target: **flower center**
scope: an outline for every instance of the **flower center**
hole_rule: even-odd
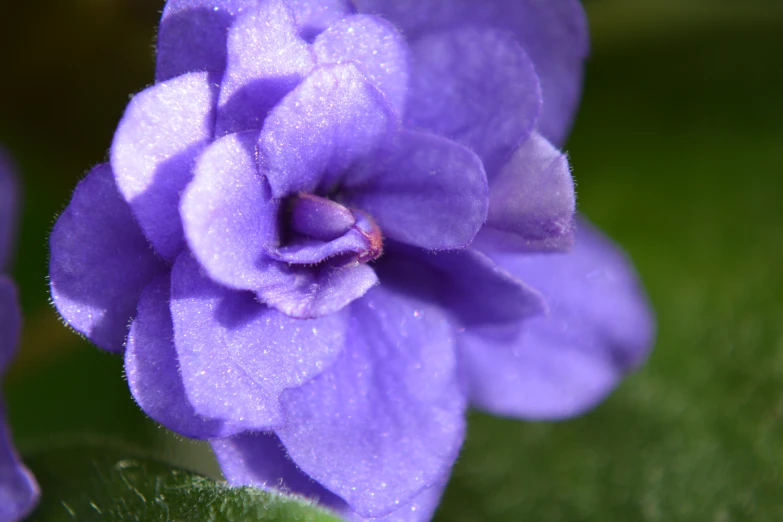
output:
[[[364,263],[377,259],[382,254],[383,248],[381,230],[371,217],[361,210],[348,208],[334,201],[327,198],[308,193],[299,193],[287,199],[287,230],[290,236],[319,241],[327,243],[343,238],[348,234],[357,234],[362,240],[362,248],[353,250],[352,260]]]

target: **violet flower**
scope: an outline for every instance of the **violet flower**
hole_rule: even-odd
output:
[[[0,377],[6,371],[17,349],[21,325],[21,315],[15,286],[9,277],[4,274],[10,260],[15,229],[17,202],[17,187],[11,161],[0,148]],[[10,431],[7,424],[3,400],[0,393],[0,522],[18,521],[30,513],[37,502],[39,494],[38,487],[32,475],[22,463],[12,443]]]
[[[577,1],[490,0],[357,2],[362,14],[347,0],[169,0],[159,29],[156,83],[132,99],[115,135],[109,163],[96,167],[79,185],[52,232],[50,273],[53,301],[68,323],[103,349],[124,353],[129,386],[139,405],[155,420],[186,436],[210,440],[229,483],[282,489],[313,497],[351,519],[429,520],[463,441],[467,405],[518,418],[556,419],[580,413],[598,402],[647,355],[652,331],[651,315],[633,270],[619,251],[584,221],[575,226],[573,184],[567,159],[557,150],[568,130],[579,93],[587,36],[583,12]]]

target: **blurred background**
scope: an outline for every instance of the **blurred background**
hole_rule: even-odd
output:
[[[509,520],[562,521],[783,520],[783,1],[585,0],[593,41],[582,106],[567,149],[578,185],[578,207],[630,253],[647,287],[659,320],[658,344],[647,365],[627,380],[605,404],[581,418],[559,423],[524,423],[471,413],[468,437],[437,519],[442,521]],[[162,0],[48,0],[8,2],[0,9],[0,55],[3,59],[0,87],[0,141],[17,161],[24,186],[24,209],[13,275],[20,288],[26,321],[21,352],[4,385],[14,434],[23,453],[50,440],[96,436],[129,440],[173,461],[209,474],[216,471],[203,447],[171,436],[145,417],[132,400],[123,377],[121,359],[101,352],[61,325],[49,302],[47,280],[47,235],[76,184],[91,166],[106,159],[113,132],[130,96],[153,82],[155,32]]]

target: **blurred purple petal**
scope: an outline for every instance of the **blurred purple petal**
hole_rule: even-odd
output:
[[[131,392],[139,405],[150,417],[176,432],[188,437],[204,439],[230,436],[241,431],[221,421],[206,418],[198,415],[186,397],[174,342],[174,333],[169,305],[170,277],[162,276],[150,283],[140,297],[137,316],[131,325],[125,356],[125,371]]]
[[[0,521],[20,521],[30,514],[35,506],[40,495],[40,491],[34,477],[22,463],[12,444],[10,432],[5,422],[6,414],[2,395],[0,395]]]
[[[229,30],[227,44],[228,53],[226,70],[221,83],[215,135],[219,137],[229,133],[261,128],[268,112],[290,91],[295,87],[314,66],[315,60],[306,42],[299,37],[294,14],[284,0],[265,0],[241,14]]]
[[[279,198],[299,192],[316,192],[316,188],[321,187],[327,192],[339,181],[339,177],[355,163],[371,156],[395,130],[397,122],[382,95],[366,81],[353,64],[346,64],[320,67],[280,102],[268,116],[260,137],[258,146],[260,170],[269,180],[273,196]]]
[[[589,51],[588,23],[583,8],[578,0],[396,0],[354,0],[360,12],[381,15],[399,27],[412,42],[435,31],[469,25],[510,30],[531,58],[540,81],[543,100],[542,112],[538,122],[539,131],[556,146],[562,146],[571,127],[581,93],[584,63]],[[416,79],[413,75],[410,80],[415,83]]]
[[[506,159],[517,145],[527,139],[536,124],[541,105],[541,92],[535,70],[523,47],[507,32],[488,28],[463,27],[429,34],[411,43],[411,82],[409,102],[405,122],[408,127],[424,129],[455,140],[473,149],[484,161],[487,172],[491,175]]]
[[[451,249],[464,247],[471,241],[486,219],[488,190],[486,176],[479,158],[467,148],[435,135],[417,132],[402,131],[388,144],[385,151],[374,157],[345,180],[342,195],[351,206],[368,212],[378,224],[384,235],[401,242],[431,250]]]
[[[382,92],[400,117],[403,114],[408,87],[408,66],[407,47],[405,41],[394,26],[380,18],[364,15],[354,15],[335,23],[316,38],[312,49],[320,65],[351,61],[365,76],[368,81]]]
[[[212,139],[213,133],[216,90],[215,79],[206,73],[192,73],[155,85],[136,95],[129,104],[115,134],[111,152],[111,163],[120,192],[129,203],[145,234],[160,255],[172,262],[184,245],[182,227],[178,211],[180,193],[191,179],[194,160]]]
[[[100,347],[112,351],[123,351],[130,321],[135,316],[139,295],[147,284],[158,275],[166,273],[168,269],[165,263],[158,258],[143,235],[128,206],[117,191],[112,171],[108,164],[96,166],[76,188],[72,200],[55,225],[50,240],[50,280],[52,299],[59,312],[70,325]]]
[[[339,313],[317,320],[296,320],[283,315],[256,301],[252,293],[233,291],[217,285],[199,273],[199,264],[186,252],[177,260],[172,273],[172,297],[171,308],[175,334],[174,338],[187,397],[197,413],[206,417],[223,420],[234,425],[257,430],[268,429],[284,422],[278,399],[284,389],[302,385],[329,367],[339,355],[344,342],[346,316]]]
[[[545,296],[550,310],[548,315],[521,323],[498,327],[469,328],[459,339],[465,369],[469,377],[471,400],[474,405],[495,414],[534,419],[556,419],[578,414],[594,406],[608,394],[626,374],[644,361],[651,346],[654,330],[654,321],[641,285],[629,262],[618,249],[582,219],[579,223],[574,249],[569,254],[529,255],[487,252],[497,263],[514,275],[530,283]]]
[[[463,438],[465,403],[458,383],[451,325],[442,310],[430,301],[396,291],[385,283],[351,305],[351,321],[343,355],[333,367],[307,385],[285,392],[283,399],[288,420],[277,432],[293,460],[304,472],[347,501],[353,510],[364,516],[384,516],[426,488],[443,481],[455,459]],[[392,284],[399,273],[387,276],[384,282]],[[429,281],[421,280],[418,286],[426,288]]]
[[[16,353],[20,335],[22,318],[16,289],[12,281],[4,275],[0,274],[0,376],[4,373]]]

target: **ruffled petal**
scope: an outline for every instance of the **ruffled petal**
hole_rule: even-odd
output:
[[[277,225],[279,202],[271,198],[267,184],[258,173],[255,157],[256,131],[229,135],[212,143],[197,159],[193,179],[182,196],[180,211],[188,244],[201,265],[214,280],[237,289],[254,290],[264,285],[264,268],[272,261],[265,256],[265,246],[277,242]]]
[[[32,474],[22,463],[12,444],[11,437],[5,420],[6,416],[3,400],[0,395],[0,520],[7,521],[20,521],[30,514],[37,503],[40,493],[39,488]]]
[[[139,405],[151,418],[172,430],[187,437],[204,439],[230,436],[241,431],[219,420],[208,419],[198,415],[186,397],[174,342],[174,331],[169,307],[170,291],[170,276],[161,276],[149,284],[140,297],[137,316],[131,325],[125,356],[125,371],[131,392]]]
[[[340,264],[334,265],[328,262],[313,267],[304,265],[290,265],[275,261],[269,264],[264,275],[264,285],[256,291],[258,298],[267,305],[292,318],[307,319],[316,318],[337,312],[364,294],[379,282],[374,269],[364,263]]]
[[[284,421],[278,398],[284,389],[304,384],[330,366],[338,357],[344,343],[346,314],[334,314],[315,320],[291,319],[257,302],[252,293],[233,291],[217,285],[201,274],[198,263],[186,252],[177,259],[172,274],[172,294],[171,309],[174,327],[174,339],[187,397],[197,413],[208,418],[221,419],[233,425],[257,430],[268,429]]]
[[[313,45],[313,51],[319,64],[323,65],[332,63],[351,62],[363,73],[368,81],[382,92],[400,117],[404,114],[405,101],[408,89],[408,50],[404,39],[394,26],[381,18],[365,15],[354,15],[333,24],[316,39]]]
[[[229,133],[261,128],[268,112],[290,91],[295,87],[314,66],[314,58],[307,43],[299,37],[294,13],[284,0],[266,0],[239,16],[229,30],[227,44],[228,52],[227,65],[220,89],[219,102],[216,126],[216,136],[223,136]]]
[[[7,269],[10,265],[15,237],[19,207],[19,190],[16,178],[15,169],[10,157],[0,147],[0,271]]]
[[[484,162],[487,172],[491,175],[508,157],[516,146],[524,141],[534,129],[541,107],[541,93],[538,79],[532,63],[525,51],[509,32],[490,28],[479,28],[470,26],[428,34],[411,44],[411,77],[410,96],[405,121],[406,127],[424,129],[455,140],[474,150]]]
[[[387,149],[347,176],[341,188],[341,194],[349,205],[367,211],[380,227],[384,235],[395,240],[430,250],[461,248],[471,241],[486,219],[488,204],[487,179],[480,159],[469,149],[443,138],[426,133],[402,131],[388,144]]]
[[[172,262],[184,245],[182,227],[178,210],[180,194],[190,180],[195,159],[212,138],[214,128],[216,89],[216,79],[201,72],[183,75],[167,82],[159,83],[136,95],[129,104],[115,134],[111,150],[111,164],[115,174],[118,188],[131,207],[145,234],[160,255]]]
[[[431,520],[446,484],[440,484],[426,489],[410,502],[399,507],[388,515],[377,518],[369,518],[361,516],[354,512],[344,500],[326,489],[296,467],[277,436],[270,432],[249,432],[230,438],[211,440],[212,446],[224,476],[231,486],[248,486],[302,496],[336,512],[349,522],[426,522]]]
[[[336,185],[343,173],[360,160],[370,157],[397,128],[397,121],[380,92],[369,84],[352,63],[319,67],[278,104],[268,116],[260,136],[258,147],[260,171],[268,178],[274,197],[279,198],[299,192],[315,192],[319,186],[327,192]]]
[[[222,72],[225,68],[227,31],[237,16],[245,10],[257,5],[260,0],[168,0],[164,8],[158,33],[157,48],[156,82],[161,82],[189,72],[202,71]]]
[[[138,226],[129,207],[117,190],[113,173],[108,163],[96,167],[77,185],[70,203],[55,225],[50,238],[50,256],[49,275],[53,302],[62,316],[70,325],[100,347],[110,351],[122,352],[130,321],[135,316],[139,296],[147,284],[157,276],[168,272],[168,267],[154,252]]]
[[[452,465],[463,440],[465,401],[458,381],[452,327],[442,309],[432,303],[434,292],[429,280],[417,277],[422,272],[415,262],[396,263],[384,275],[384,284],[351,305],[351,321],[343,355],[333,367],[307,385],[284,392],[283,400],[288,422],[276,431],[294,462],[308,475],[342,498],[361,516],[384,516],[412,499],[426,488],[442,482]]]
[[[466,25],[487,26],[510,30],[532,59],[541,84],[544,105],[538,123],[538,130],[557,147],[561,147],[571,127],[581,93],[584,63],[589,50],[589,37],[587,19],[579,0],[426,0],[355,0],[359,12],[382,15],[402,30],[410,40],[415,40],[432,32]]]
[[[654,321],[642,288],[630,264],[620,250],[585,222],[580,221],[573,250],[569,254],[529,255],[489,252],[495,261],[511,273],[538,289],[546,297],[550,312],[545,316],[513,325],[468,329],[459,339],[473,404],[494,414],[533,419],[556,419],[578,414],[596,405],[612,390],[625,374],[641,364],[650,350],[654,333]]]
[[[6,276],[0,274],[0,376],[3,373],[16,353],[17,349],[22,321],[16,288],[12,281]]]
[[[488,238],[494,247],[517,252],[568,250],[574,242],[574,218],[576,203],[574,185],[567,158],[536,132],[528,140],[517,149],[512,157],[490,181],[490,206],[486,224],[477,240],[476,246],[485,245]]]

